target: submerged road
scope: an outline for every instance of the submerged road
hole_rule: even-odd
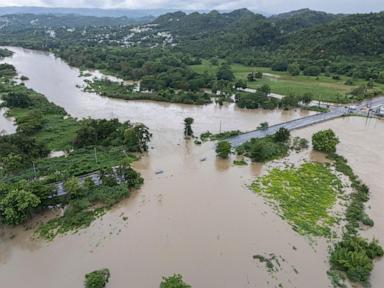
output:
[[[228,139],[232,146],[236,147],[248,141],[253,138],[262,138],[267,136],[272,135],[277,132],[281,128],[285,128],[291,131],[297,129],[302,128],[337,118],[347,115],[351,113],[365,115],[367,115],[367,112],[364,112],[364,109],[369,110],[369,108],[375,106],[380,105],[384,105],[384,97],[379,97],[374,99],[365,101],[356,106],[353,111],[346,107],[333,107],[330,112],[323,113],[312,115],[282,123],[271,126],[264,130],[257,130],[242,134]]]

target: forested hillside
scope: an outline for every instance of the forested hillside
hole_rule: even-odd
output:
[[[8,15],[0,16],[0,26],[3,28],[9,28],[13,30],[29,28],[51,28],[68,27],[72,28],[76,27],[93,26],[112,26],[134,24],[148,22],[154,19],[150,17],[146,17],[133,19],[125,17],[103,17],[87,16],[71,15],[67,14],[63,15],[43,14],[44,15],[28,14],[12,14]]]
[[[101,18],[69,15],[58,16],[25,14],[4,16],[0,17],[0,45],[16,45],[35,49],[50,50],[77,66],[105,69],[125,78],[140,79],[145,76],[154,76],[157,80],[164,79],[163,75],[159,78],[157,74],[172,70],[180,70],[179,62],[175,65],[169,62],[168,68],[153,71],[147,67],[163,66],[163,60],[145,56],[149,49],[156,50],[147,55],[176,55],[180,59],[193,59],[186,61],[182,60],[183,65],[199,64],[203,60],[223,61],[241,64],[252,67],[270,67],[274,71],[287,71],[296,75],[302,74],[316,77],[322,73],[328,77],[342,75],[358,79],[384,81],[384,12],[380,13],[345,15],[337,15],[304,9],[267,17],[245,9],[241,9],[230,12],[188,13],[180,12],[167,13],[146,24],[133,24],[125,17],[116,18],[106,17]],[[183,81],[195,80],[193,73],[183,71]],[[140,59],[133,60],[126,56],[141,50]],[[198,86],[201,87],[209,77],[205,77]],[[191,86],[183,84],[186,88]]]
[[[360,57],[371,56],[378,56],[384,52],[384,12],[380,13],[350,15],[322,25],[300,31],[289,36],[287,39],[288,44],[281,49],[285,51],[293,51],[295,55],[306,56],[320,58],[325,57],[348,56],[356,56]]]

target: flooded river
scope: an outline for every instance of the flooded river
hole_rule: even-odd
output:
[[[281,283],[287,287],[328,287],[327,268],[327,244],[321,240],[314,246],[306,239],[298,235],[260,198],[246,188],[257,175],[265,172],[266,166],[255,164],[243,167],[235,167],[228,161],[216,159],[212,143],[197,146],[183,139],[183,118],[192,117],[196,120],[193,127],[197,135],[208,130],[215,132],[236,129],[244,131],[254,129],[262,122],[273,124],[308,115],[308,111],[249,111],[238,109],[232,104],[221,107],[216,105],[195,106],[139,101],[129,102],[106,98],[90,93],[83,92],[77,87],[84,84],[78,70],[70,67],[66,63],[50,54],[17,48],[10,48],[16,53],[5,61],[14,65],[20,74],[30,78],[26,85],[42,93],[50,100],[63,107],[74,117],[117,118],[123,121],[129,120],[146,124],[154,135],[150,152],[134,165],[145,177],[145,183],[142,189],[84,230],[77,234],[60,237],[49,243],[31,239],[31,232],[22,229],[4,230],[0,235],[0,287],[60,288],[81,287],[86,272],[106,267],[111,270],[112,276],[109,288],[135,287],[142,288],[158,287],[162,277],[178,272],[195,288],[274,287]],[[372,189],[372,197],[370,214],[376,222],[375,228],[367,232],[384,242],[383,193],[380,189],[383,185],[383,175],[380,169],[384,163],[384,121],[372,120],[368,123],[362,118],[340,119],[295,132],[309,137],[314,129],[332,127],[341,138],[340,153],[347,157],[356,171]],[[252,255],[273,253],[281,258],[281,267],[274,277],[267,272],[264,266],[252,258]],[[374,283],[384,283],[383,275],[378,272],[384,265],[380,261],[372,278]],[[296,157],[319,157],[309,151]],[[163,170],[164,174],[156,175],[156,170]]]

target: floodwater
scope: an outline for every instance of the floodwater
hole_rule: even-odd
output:
[[[0,287],[62,288],[81,287],[86,272],[106,267],[111,270],[112,276],[109,288],[130,287],[158,287],[161,277],[180,272],[194,288],[217,287],[275,287],[281,283],[286,287],[328,287],[327,268],[327,244],[322,239],[314,246],[306,239],[298,235],[260,198],[246,188],[256,176],[265,172],[272,163],[266,166],[255,164],[243,167],[235,167],[228,161],[215,159],[214,144],[209,143],[199,146],[183,139],[183,118],[192,117],[196,120],[193,127],[197,135],[208,130],[216,132],[235,129],[252,130],[265,120],[272,124],[308,115],[307,111],[249,111],[238,109],[232,104],[221,107],[216,105],[195,106],[139,101],[129,102],[106,98],[90,93],[82,92],[77,86],[84,85],[77,69],[70,68],[66,63],[50,54],[17,48],[10,48],[17,53],[6,61],[14,65],[20,74],[30,77],[26,85],[45,95],[50,100],[63,107],[75,117],[118,118],[122,121],[144,122],[154,134],[150,152],[134,165],[145,177],[145,185],[130,198],[124,201],[88,228],[76,234],[60,237],[49,243],[38,240],[31,240],[31,231],[20,229],[8,230],[4,229],[0,235]],[[340,152],[348,157],[356,171],[372,189],[372,194],[380,193],[380,177],[373,177],[369,172],[364,179],[363,173],[367,167],[374,170],[384,163],[384,158],[372,157],[371,152],[382,153],[383,149],[374,150],[382,144],[384,123],[374,119],[366,132],[365,119],[352,118],[348,120],[341,119],[319,125],[314,128],[333,126],[343,142],[340,146]],[[252,256],[258,254],[266,255],[272,252],[280,258],[281,267],[273,276]],[[378,226],[383,220],[380,204],[371,202],[372,215]],[[296,155],[292,158],[317,158],[322,156],[308,152]],[[384,283],[376,269],[373,280],[378,283]],[[373,230],[377,238],[384,236],[378,227]],[[311,127],[297,132],[310,134]],[[156,170],[163,170],[164,174],[156,175]],[[369,147],[364,141],[369,137]],[[376,181],[377,191],[371,181]]]
[[[363,231],[362,235],[371,239],[376,237],[384,246],[384,169],[384,120],[370,119],[359,117],[346,117],[348,118],[339,119],[324,123],[311,127],[296,131],[295,134],[309,139],[313,133],[323,129],[332,128],[339,137],[341,142],[338,146],[338,153],[342,155],[348,159],[350,165],[363,182],[369,186],[370,190],[370,200],[366,205],[366,211],[375,223],[374,227]],[[384,287],[384,259],[382,259],[376,263],[371,278],[372,287]]]
[[[6,111],[4,108],[0,108],[0,135],[9,134],[11,134],[15,132],[16,131],[16,127],[14,121],[11,119],[5,116]]]

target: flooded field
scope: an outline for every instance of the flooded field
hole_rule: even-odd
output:
[[[183,119],[190,116],[195,119],[194,130],[197,135],[208,130],[215,132],[236,129],[244,131],[254,129],[262,122],[273,124],[308,115],[309,111],[250,111],[238,109],[232,104],[221,107],[216,105],[194,106],[142,101],[129,102],[101,97],[95,94],[82,92],[77,86],[83,85],[79,72],[50,54],[17,48],[11,48],[16,54],[5,61],[14,65],[20,74],[30,78],[26,85],[42,93],[50,100],[63,107],[74,117],[115,118],[125,121],[144,122],[154,135],[149,153],[134,165],[146,179],[142,189],[84,230],[77,234],[59,237],[52,242],[31,240],[31,230],[26,231],[21,228],[10,230],[3,229],[0,234],[0,287],[62,288],[81,287],[85,273],[96,269],[108,267],[113,275],[109,287],[158,287],[162,276],[180,272],[194,288],[217,287],[223,288],[244,287],[275,287],[281,283],[286,287],[328,287],[327,268],[327,243],[321,239],[315,246],[293,231],[260,197],[248,190],[247,185],[269,168],[273,163],[266,165],[254,164],[243,167],[233,166],[231,161],[216,159],[212,142],[197,146],[183,139]],[[377,225],[366,233],[384,242],[383,191],[383,173],[380,169],[384,163],[384,121],[355,118],[337,120],[294,132],[309,139],[313,131],[329,127],[335,130],[342,142],[339,147],[340,154],[346,156],[358,175],[370,186],[372,193],[369,213]],[[270,253],[279,256],[282,264],[280,270],[272,276],[259,261],[253,259],[253,255]],[[307,151],[290,156],[292,161],[307,159],[321,160],[323,155]],[[384,280],[379,271],[384,268],[382,260],[377,265],[372,277],[373,287],[381,287]],[[164,174],[156,175],[156,170],[163,170]]]

